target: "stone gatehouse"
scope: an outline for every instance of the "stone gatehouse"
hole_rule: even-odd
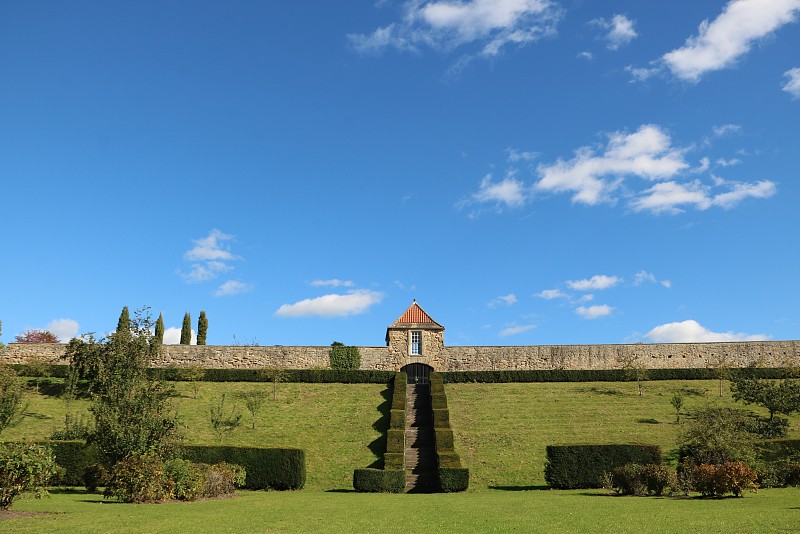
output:
[[[732,367],[756,366],[771,367],[800,366],[800,341],[768,341],[656,344],[552,345],[508,346],[445,346],[443,326],[434,320],[415,301],[386,329],[385,346],[370,346],[360,347],[362,369],[399,370],[409,364],[422,364],[438,371],[572,369],[619,369],[623,362],[633,358],[648,368],[697,368],[713,366],[720,360]],[[261,367],[316,368],[328,366],[328,346],[227,346],[163,345],[155,365],[161,367],[172,366],[199,365],[209,368],[257,368]],[[10,343],[0,354],[0,360],[9,363],[24,363],[32,358],[42,358],[55,363],[64,363],[65,344],[36,344]]]

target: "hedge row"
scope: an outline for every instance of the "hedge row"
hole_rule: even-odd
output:
[[[635,380],[625,370],[617,369],[591,370],[570,370],[553,369],[549,370],[517,370],[495,371],[454,371],[441,373],[444,383],[476,383],[547,382],[619,382]],[[705,380],[717,378],[715,369],[707,368],[691,368],[679,369],[647,369],[647,380]],[[786,377],[786,369],[778,368],[741,368],[735,370],[745,376],[750,376],[768,379],[777,379]]]
[[[306,475],[305,451],[298,449],[289,449],[248,447],[187,445],[182,448],[180,457],[195,462],[213,464],[225,461],[243,466],[246,470],[245,488],[250,489],[264,489],[287,490],[301,489],[305,485]],[[53,448],[57,463],[65,470],[57,484],[68,486],[83,486],[83,473],[86,466],[99,463],[99,455],[95,446],[88,446],[82,441],[46,441],[38,443]]]
[[[354,488],[360,492],[387,493],[403,493],[405,490],[405,471],[402,469],[381,469],[363,468],[354,470],[353,483]]]
[[[436,449],[438,461],[438,473],[440,489],[444,492],[455,492],[464,491],[468,488],[469,480],[469,470],[462,467],[459,456],[454,450],[453,433],[449,419],[449,411],[441,373],[433,372],[430,376],[431,401],[433,410],[434,429]]]
[[[608,445],[565,445],[561,446],[551,445],[546,447],[547,461],[545,467],[545,479],[549,485],[557,489],[600,488],[602,484],[603,474],[630,463],[641,464],[660,464],[662,460],[661,448],[657,445],[627,444],[612,444]]]

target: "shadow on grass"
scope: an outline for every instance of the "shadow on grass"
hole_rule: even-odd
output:
[[[65,393],[66,387],[63,381],[54,381],[47,377],[39,379],[38,390],[39,395],[51,397],[61,397]],[[80,381],[75,392],[76,399],[86,399],[90,398],[88,388],[85,381]],[[26,377],[26,383],[29,388],[36,389],[36,379],[32,378]]]
[[[382,401],[377,407],[380,417],[372,424],[372,428],[380,433],[380,436],[371,442],[367,447],[376,458],[371,464],[367,466],[369,468],[384,469],[384,460],[383,456],[386,451],[387,439],[386,435],[389,425],[392,394],[392,386],[388,385],[381,393]]]
[[[325,493],[358,493],[356,490],[352,489],[332,489],[328,490],[325,490]]]
[[[650,418],[640,418],[636,420],[637,423],[644,424],[661,424],[661,422],[656,419]]]
[[[532,485],[528,486],[489,486],[489,489],[503,491],[538,491],[551,490],[552,488],[546,485]]]

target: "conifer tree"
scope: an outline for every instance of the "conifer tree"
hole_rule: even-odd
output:
[[[186,312],[183,321],[180,338],[180,344],[185,345],[191,345],[191,320],[189,312]]]
[[[205,311],[201,311],[198,321],[197,334],[197,345],[206,345],[206,341],[208,325],[208,322]]]
[[[158,345],[163,344],[165,330],[164,326],[163,317],[161,313],[160,313],[155,325],[155,331],[154,340]]]
[[[130,319],[128,307],[124,306],[120,315],[116,331],[119,334],[130,334]]]

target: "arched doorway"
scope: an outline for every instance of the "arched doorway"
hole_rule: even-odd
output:
[[[434,369],[430,366],[422,363],[413,363],[402,367],[399,371],[407,373],[407,384],[429,384],[430,372]]]

